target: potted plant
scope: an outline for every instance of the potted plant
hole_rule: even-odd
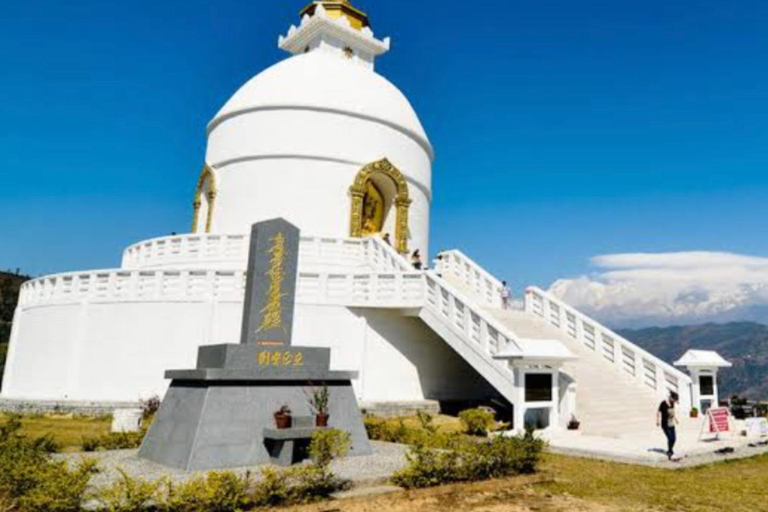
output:
[[[315,412],[316,418],[316,426],[321,427],[328,427],[329,411],[328,407],[329,401],[329,389],[325,384],[322,387],[314,388],[309,399],[309,407]]]
[[[278,411],[274,413],[275,422],[278,429],[284,429],[291,428],[292,424],[292,418],[290,409],[287,405],[283,405]]]
[[[692,407],[690,411],[690,417],[693,418],[697,418],[699,414],[699,412],[698,408],[694,407]]]
[[[573,414],[567,425],[567,429],[570,430],[578,430],[580,427],[580,422],[576,419],[574,415]]]

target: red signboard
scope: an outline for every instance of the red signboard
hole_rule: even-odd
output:
[[[715,433],[728,432],[730,427],[729,422],[729,417],[730,413],[728,408],[711,408],[708,412],[709,433]]]

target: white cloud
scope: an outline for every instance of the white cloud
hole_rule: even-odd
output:
[[[550,291],[570,304],[599,320],[614,326],[637,326],[697,323],[712,321],[750,320],[768,323],[768,258],[721,252],[698,251],[670,253],[634,253],[603,255],[592,258],[591,262],[597,269],[595,273],[571,279],[561,279],[552,284]]]

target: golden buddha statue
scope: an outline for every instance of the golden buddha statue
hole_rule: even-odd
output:
[[[375,234],[381,232],[383,225],[384,204],[382,195],[370,180],[366,186],[366,193],[363,200],[362,223],[362,236]]]

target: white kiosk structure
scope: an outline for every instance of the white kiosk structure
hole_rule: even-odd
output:
[[[433,408],[438,404],[490,402],[512,410],[516,428],[529,421],[543,427],[563,427],[575,414],[586,433],[616,435],[647,429],[660,399],[676,390],[690,408],[691,377],[539,288],[526,289],[524,311],[501,310],[501,281],[457,249],[443,252],[434,270],[415,270],[407,257],[417,248],[427,262],[434,150],[411,104],[393,84],[374,70],[375,60],[389,50],[390,41],[375,37],[367,16],[345,0],[315,1],[303,10],[301,22],[278,41],[291,56],[251,78],[221,109],[207,126],[207,150],[199,177],[190,176],[190,190],[194,189],[192,233],[143,240],[126,247],[119,268],[67,273],[41,277],[23,284],[15,316],[2,392],[4,404],[53,403],[59,406],[129,402],[164,392],[169,384],[163,377],[165,369],[193,367],[199,345],[232,343],[240,337],[249,227],[256,222],[281,216],[301,229],[294,335],[297,345],[332,347],[331,369],[355,370],[360,375],[352,382],[358,402],[373,410]]]
[[[691,393],[691,400],[692,406],[697,408],[701,413],[705,413],[712,407],[718,407],[719,399],[718,393],[717,374],[719,369],[731,367],[731,363],[722,358],[717,352],[704,350],[688,350],[681,358],[674,362],[675,366],[687,368],[692,378]]]

